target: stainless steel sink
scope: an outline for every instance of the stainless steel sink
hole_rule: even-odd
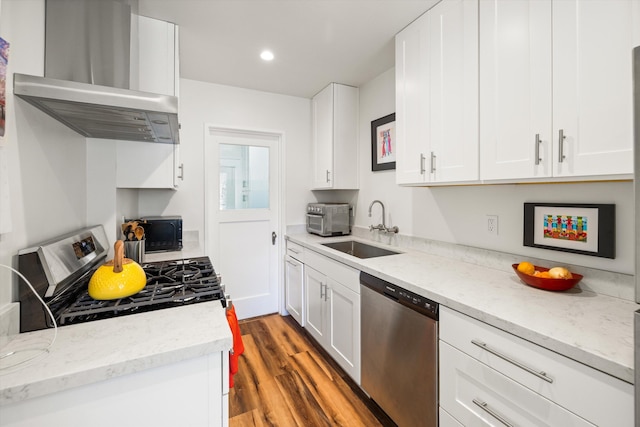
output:
[[[343,242],[327,243],[322,244],[322,245],[362,259],[398,254],[400,253],[356,241],[341,241]]]

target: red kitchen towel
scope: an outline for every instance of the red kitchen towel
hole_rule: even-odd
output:
[[[229,386],[231,389],[234,385],[233,377],[238,371],[238,360],[240,355],[244,352],[244,348],[239,325],[235,311],[235,307],[231,306],[226,312],[227,319],[233,338],[233,348],[229,355]]]

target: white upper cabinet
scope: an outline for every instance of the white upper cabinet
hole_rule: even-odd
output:
[[[553,137],[558,143],[561,130],[564,136],[561,154],[560,147],[554,150],[554,176],[633,174],[632,67],[631,49],[640,44],[640,2],[636,0],[555,0],[553,4]]]
[[[179,92],[179,29],[177,25],[164,21],[136,15],[136,20],[138,28],[138,90],[146,92],[156,93],[174,96],[178,96]]]
[[[488,180],[620,175],[631,174],[633,168],[631,49],[639,43],[640,9],[638,0],[522,0],[493,0],[480,2],[480,125],[481,179]]]
[[[116,188],[176,189],[183,178],[183,166],[180,162],[179,150],[180,144],[171,144],[130,141],[117,141],[116,154]]]
[[[358,189],[358,102],[358,89],[354,87],[332,83],[312,98],[313,160],[313,189]]]
[[[178,26],[168,22],[132,14],[132,26],[136,26],[134,33],[138,34],[137,43],[132,43],[131,48],[136,50],[138,54],[131,56],[139,59],[131,67],[132,88],[141,91],[174,96],[178,96],[179,82],[179,53]],[[183,178],[183,165],[180,161],[179,144],[171,144],[128,141],[117,141],[116,174],[116,187],[122,188],[176,189]]]
[[[428,26],[428,16],[424,14],[398,34],[395,39],[396,73],[396,183],[401,184],[410,184],[426,182],[429,177],[425,172],[425,157],[426,151],[429,146],[429,117],[428,52],[427,48]]]
[[[396,183],[403,184],[443,183],[475,181],[479,179],[478,166],[478,2],[463,0],[443,0],[396,36],[396,129],[397,137],[396,160]]]
[[[430,58],[429,77],[430,115],[429,126],[431,151],[427,157],[431,175],[430,181],[442,182],[475,181],[479,179],[478,124],[478,2],[474,0],[443,0],[427,13],[429,18],[428,47]]]
[[[551,116],[552,97],[551,88],[551,0],[514,1],[508,0],[480,2],[480,125],[481,179],[547,177],[551,175],[551,154],[550,141],[552,129]],[[536,134],[543,142],[536,144]]]

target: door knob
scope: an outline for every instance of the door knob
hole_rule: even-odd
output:
[[[276,232],[274,231],[273,231],[271,236],[272,238],[272,245],[275,245],[276,240],[277,236]]]

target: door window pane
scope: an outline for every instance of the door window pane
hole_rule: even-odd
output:
[[[259,209],[269,208],[269,147],[228,144],[220,144],[220,210],[247,209]]]

